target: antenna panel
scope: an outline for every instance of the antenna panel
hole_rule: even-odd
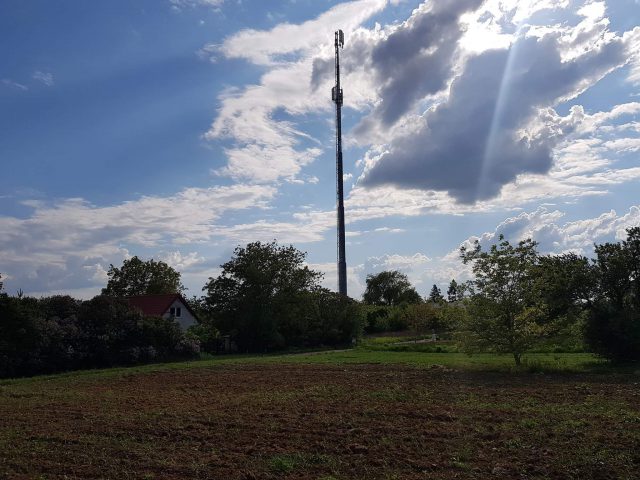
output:
[[[340,105],[342,105],[343,101],[343,90],[338,91],[336,86],[335,86],[333,87],[332,88],[332,101]]]

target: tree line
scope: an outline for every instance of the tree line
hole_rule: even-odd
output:
[[[593,259],[573,253],[557,255],[540,255],[537,242],[528,239],[513,245],[500,236],[498,242],[485,251],[477,240],[472,248],[461,247],[460,260],[472,268],[473,279],[462,283],[451,281],[445,298],[435,284],[426,300],[420,297],[403,273],[385,272],[367,276],[367,288],[362,300],[370,306],[366,314],[365,330],[372,333],[407,328],[414,330],[416,334],[436,331],[449,336],[461,351],[469,353],[490,352],[511,354],[518,366],[526,352],[544,347],[565,351],[590,351],[617,362],[640,361],[640,227],[627,229],[627,239],[620,242],[595,245]]]
[[[557,255],[540,255],[537,250],[537,243],[529,239],[512,245],[501,236],[498,243],[484,252],[477,241],[472,249],[460,249],[463,262],[472,265],[475,280],[469,283],[470,296],[467,302],[461,335],[468,350],[492,348],[496,351],[512,353],[516,364],[520,363],[522,355],[540,339],[564,335],[572,331],[580,334],[588,350],[618,362],[640,360],[640,227],[627,229],[627,239],[620,242],[595,245],[595,258],[591,259],[572,253]]]
[[[421,297],[405,275],[395,270],[368,275],[362,301],[353,300],[321,287],[322,274],[306,266],[306,254],[292,246],[255,242],[235,249],[230,260],[222,265],[220,275],[208,278],[201,295],[187,300],[200,319],[198,324],[185,333],[172,318],[147,318],[126,303],[127,296],[185,292],[180,273],[164,262],[133,257],[124,261],[122,267],[109,266],[107,285],[99,296],[83,302],[64,295],[37,299],[3,292],[0,279],[0,377],[29,375],[82,368],[92,368],[194,357],[202,350],[213,352],[221,334],[230,337],[241,352],[265,352],[286,348],[349,345],[364,333],[412,329],[417,335],[437,334],[454,342],[461,351],[471,353],[484,351],[511,354],[518,365],[525,353],[544,344],[563,350],[585,349],[619,362],[640,360],[640,227],[628,229],[626,241],[596,245],[593,260],[573,253],[558,255],[540,255],[535,241],[525,240],[514,246],[502,237],[486,251],[478,244],[460,251],[461,262],[471,266],[474,278],[466,282],[451,281],[445,297],[435,284],[425,300]]]
[[[182,332],[178,324],[172,320],[158,317],[145,317],[138,311],[130,308],[125,299],[101,295],[87,301],[81,301],[68,296],[54,296],[37,299],[20,295],[13,297],[0,292],[0,378],[24,376],[80,369],[105,367],[192,358],[199,354],[199,342]]]
[[[276,242],[266,243],[256,242],[235,249],[232,258],[221,266],[223,272],[217,277],[211,277],[203,288],[204,295],[186,300],[199,319],[199,323],[184,333],[174,318],[147,317],[129,305],[125,298],[138,295],[185,293],[180,273],[162,261],[144,261],[137,257],[126,259],[120,267],[111,265],[107,273],[108,281],[101,294],[88,301],[81,301],[68,296],[54,296],[36,299],[21,294],[11,296],[0,290],[0,377],[24,376],[85,368],[95,368],[197,357],[201,351],[215,353],[221,335],[229,336],[240,352],[264,352],[293,347],[301,348],[351,344],[361,333],[362,322],[357,302],[319,286],[322,274],[307,268],[304,254],[292,246],[280,246]]]

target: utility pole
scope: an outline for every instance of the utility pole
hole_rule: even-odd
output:
[[[343,92],[340,83],[340,74],[339,51],[344,45],[344,35],[341,29],[335,32],[335,71],[336,83],[332,90],[332,99],[336,105],[336,179],[337,201],[337,225],[338,289],[341,295],[347,295],[347,278],[345,248],[345,231],[344,208],[343,181],[343,167],[342,150],[341,127],[341,109],[343,102]]]

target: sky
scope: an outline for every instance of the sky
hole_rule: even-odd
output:
[[[360,299],[368,275],[387,269],[404,271],[423,296],[436,284],[445,290],[450,280],[466,281],[471,273],[459,258],[459,247],[477,239],[487,248],[502,234],[512,242],[533,237],[542,253],[575,252],[590,256],[594,244],[625,239],[625,229],[640,223],[640,0],[350,0],[118,0],[102,1],[0,0],[0,271],[6,292],[34,295],[68,294],[89,299],[106,285],[108,267],[133,256],[164,261],[180,271],[189,296],[201,294],[202,287],[238,247],[253,241],[277,241],[306,251],[309,266],[324,273],[324,286],[337,290],[336,249],[334,110],[330,95],[334,80],[334,30],[346,33],[342,61],[345,204],[349,295]]]

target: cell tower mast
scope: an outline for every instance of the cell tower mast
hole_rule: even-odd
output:
[[[336,179],[337,201],[337,230],[338,284],[339,293],[346,296],[347,294],[347,279],[345,249],[345,230],[344,209],[343,186],[343,165],[342,150],[341,127],[341,109],[343,102],[343,92],[340,83],[340,74],[339,51],[344,45],[344,35],[341,29],[335,32],[335,71],[336,83],[332,90],[332,99],[336,105]]]

